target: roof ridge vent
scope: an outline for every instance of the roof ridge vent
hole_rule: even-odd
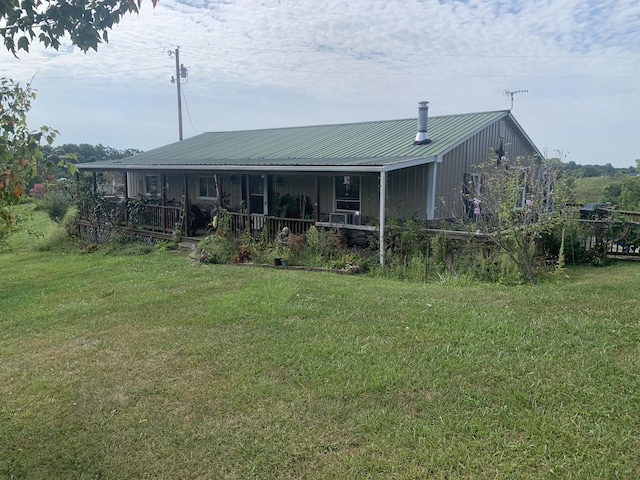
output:
[[[414,145],[425,145],[431,143],[431,141],[428,137],[427,131],[428,117],[428,109],[429,101],[419,101],[418,104],[418,131],[414,141]]]

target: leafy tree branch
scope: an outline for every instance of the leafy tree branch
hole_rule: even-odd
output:
[[[0,34],[4,39],[5,48],[15,55],[21,50],[28,52],[31,44],[35,42],[57,50],[67,34],[72,43],[85,52],[90,49],[97,50],[99,43],[108,42],[108,31],[121,21],[126,13],[137,13],[140,7],[140,1],[125,0],[0,0]],[[151,0],[154,8],[158,0]]]

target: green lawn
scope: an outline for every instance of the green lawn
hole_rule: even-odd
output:
[[[604,191],[607,186],[613,183],[619,183],[624,179],[620,177],[608,176],[601,176],[597,177],[581,177],[576,179],[576,203],[596,203],[604,201]]]
[[[640,304],[638,297],[639,264],[617,264],[604,268],[570,268],[567,278],[533,287],[478,284],[452,280],[434,284],[412,284],[376,278],[237,266],[203,265],[190,261],[185,253],[167,252],[136,256],[42,252],[18,247],[29,243],[24,239],[0,259],[0,478],[136,479],[147,478],[277,479],[568,478],[636,478],[640,477]]]

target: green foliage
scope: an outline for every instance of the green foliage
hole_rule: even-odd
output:
[[[0,250],[8,237],[14,233],[18,230],[16,218],[15,214],[8,206],[0,204]]]
[[[53,147],[47,145],[43,146],[42,151],[45,156],[50,158],[55,162],[62,158],[72,156],[76,158],[77,163],[89,163],[99,161],[120,159],[135,155],[143,151],[131,148],[122,150],[100,144],[94,145],[84,143],[82,144],[65,144]]]
[[[199,242],[196,248],[196,252],[200,261],[203,263],[212,263],[216,264],[221,263],[230,263],[237,248],[239,243],[239,241],[233,237],[224,234],[220,234],[220,230],[216,233],[209,235]]]
[[[332,262],[331,267],[332,269],[351,274],[361,273],[369,271],[371,267],[369,260],[356,252],[344,252]]]
[[[619,204],[622,210],[636,211],[640,211],[640,175],[635,177],[628,178],[623,181],[620,194],[620,200]]]
[[[60,146],[54,146],[46,144],[41,147],[44,162],[49,166],[47,169],[39,169],[38,174],[32,178],[30,185],[34,186],[39,183],[45,183],[64,178],[70,178],[75,171],[68,168],[68,163],[85,163],[97,161],[124,158],[141,152],[140,150],[134,149],[127,149],[121,150],[110,147],[106,147],[100,144],[96,145],[84,144],[64,144]],[[109,184],[115,179],[118,184],[118,188],[123,188],[121,182],[122,174],[110,172],[106,172],[98,175],[98,183]]]
[[[58,253],[65,252],[78,252],[81,247],[79,240],[70,234],[63,221],[63,224],[56,224],[41,238],[37,240],[34,247],[37,251],[58,252]]]
[[[562,270],[565,265],[581,265],[602,266],[611,263],[608,252],[611,242],[622,247],[628,251],[640,245],[640,233],[638,229],[638,225],[613,216],[598,222],[580,222],[574,218],[566,218],[552,230],[544,232],[540,240],[540,246],[548,257],[558,258],[557,269]]]
[[[602,165],[580,165],[573,161],[567,162],[565,163],[558,160],[560,159],[550,159],[557,170],[560,177],[566,177],[571,176],[576,178],[610,177],[622,174],[636,173],[637,169],[633,166],[625,168],[615,168],[609,163]]]
[[[116,255],[135,256],[148,254],[154,251],[154,244],[143,237],[129,234],[116,233],[106,242],[102,244],[93,251],[99,251],[105,255]]]
[[[607,234],[609,238],[613,239],[614,244],[623,248],[627,252],[634,251],[640,247],[640,223],[626,221],[622,218],[616,218],[614,214],[614,218],[609,223],[607,227],[608,231]]]
[[[44,3],[31,1],[9,0],[2,0],[0,11],[0,34],[4,39],[5,48],[15,55],[20,51],[29,52],[30,45],[35,42],[58,50],[63,39],[68,35],[72,43],[85,52],[90,49],[97,50],[99,44],[108,41],[108,30],[117,25],[125,14],[138,12],[139,3],[130,0],[96,0],[79,2],[71,0],[54,0]],[[158,0],[152,0],[154,7]]]
[[[318,229],[314,226],[309,228],[306,234],[306,239],[307,245],[312,254],[323,257],[329,257],[335,252],[338,247],[338,242],[335,236],[329,230],[323,229]]]
[[[606,193],[610,185],[619,184],[623,181],[624,177],[617,176],[613,177],[608,177],[601,176],[597,177],[580,177],[574,179],[576,187],[575,203],[592,203],[610,201],[617,204],[619,200],[607,198]],[[615,191],[616,186],[612,186],[613,191]]]
[[[44,194],[42,199],[38,201],[38,207],[45,211],[54,222],[60,223],[72,206],[70,198],[66,192],[59,190],[49,190]]]
[[[144,257],[92,254],[24,251],[19,254],[0,254],[0,330],[2,334],[2,415],[0,419],[0,478],[100,478],[331,479],[638,478],[640,426],[638,414],[640,322],[636,278],[638,265],[620,263],[600,269],[568,267],[569,279],[560,278],[534,287],[479,284],[464,274],[446,274],[429,286],[387,279],[217,265],[203,267],[169,251]]]
[[[275,194],[273,201],[269,201],[272,206],[270,213],[270,215],[283,218],[311,218],[313,213],[313,206],[307,195],[301,195],[295,198],[288,194],[283,195]]]
[[[552,165],[542,159],[535,157],[530,159],[518,158],[512,160],[506,165],[490,161],[477,167],[482,179],[480,190],[466,192],[466,202],[471,220],[459,219],[469,232],[475,231],[488,235],[487,240],[507,255],[529,282],[533,284],[537,282],[535,270],[536,256],[536,240],[546,232],[551,231],[561,220],[559,216],[553,212],[553,198],[555,190],[556,173]]]
[[[66,157],[58,160],[55,164],[51,160],[44,159],[40,146],[41,142],[52,143],[56,135],[56,131],[44,126],[37,131],[30,131],[27,125],[26,118],[35,94],[29,85],[25,88],[6,78],[0,78],[0,207],[2,219],[0,223],[0,238],[6,237],[7,233],[15,228],[12,215],[7,214],[6,206],[20,202],[30,181],[40,171],[47,175],[54,167],[64,166],[73,171],[78,170]]]
[[[602,200],[605,202],[609,202],[615,205],[619,205],[620,201],[620,197],[622,192],[622,182],[614,182],[605,186],[603,190]]]
[[[44,140],[49,143],[53,142],[56,132],[44,126],[38,131],[30,131],[27,125],[26,118],[35,94],[29,85],[25,89],[8,79],[1,77],[0,82],[0,205],[6,205],[16,203],[25,192],[28,184],[32,177],[36,175],[43,158],[39,143]]]
[[[566,176],[558,179],[556,186],[556,204],[559,205],[572,204],[577,202],[577,187],[576,178],[572,176]]]

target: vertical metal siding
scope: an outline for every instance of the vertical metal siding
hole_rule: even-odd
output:
[[[464,174],[477,172],[476,166],[487,161],[494,150],[500,146],[500,129],[499,122],[494,122],[445,155],[442,163],[438,169],[435,218],[450,218],[461,215],[462,211],[461,193]],[[503,145],[508,159],[519,157],[529,158],[536,153],[534,149],[519,132],[511,120],[505,119],[506,127],[505,136],[503,140]]]
[[[420,165],[411,168],[393,171],[388,173],[387,191],[388,205],[394,213],[402,216],[406,214],[414,215],[416,219],[426,219],[426,207],[428,191],[427,180],[427,165]]]

